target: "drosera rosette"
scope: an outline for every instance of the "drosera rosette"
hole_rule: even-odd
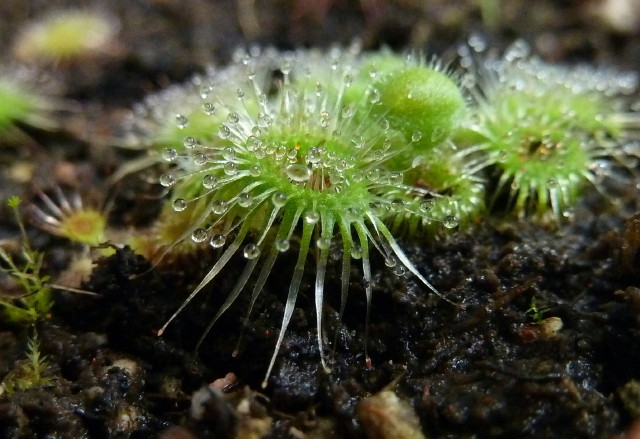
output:
[[[422,155],[416,155],[409,169],[405,171],[405,180],[422,190],[422,194],[412,199],[408,206],[410,211],[420,211],[424,215],[396,215],[390,223],[393,231],[413,236],[421,234],[431,237],[445,229],[464,229],[479,220],[485,212],[485,179],[480,176],[472,158],[470,158],[466,150],[457,148],[452,142],[447,141]]]
[[[79,8],[55,9],[27,23],[22,29],[18,31],[12,47],[15,58],[24,63],[31,64],[67,64],[83,60],[95,60],[107,58],[118,54],[121,50],[116,39],[120,25],[116,18],[103,11]]]
[[[305,266],[311,254],[316,254],[315,296],[317,340],[323,366],[327,369],[323,338],[323,307],[325,278],[330,251],[342,243],[341,284],[342,315],[350,281],[352,258],[361,261],[367,305],[367,328],[372,292],[371,253],[375,247],[398,275],[411,271],[434,294],[440,294],[407,258],[385,221],[397,215],[417,215],[429,219],[429,212],[408,208],[415,199],[434,195],[429,190],[406,184],[404,178],[405,163],[397,164],[390,159],[409,152],[418,142],[404,139],[405,128],[396,129],[384,115],[392,112],[377,108],[385,91],[365,87],[359,99],[347,98],[351,86],[355,84],[362,58],[352,52],[334,49],[327,55],[304,51],[279,54],[268,53],[268,63],[256,52],[240,54],[231,69],[235,80],[214,85],[207,100],[216,107],[216,120],[223,120],[217,131],[218,139],[205,140],[188,137],[181,150],[169,147],[163,156],[173,167],[160,177],[160,183],[172,191],[171,202],[176,216],[188,212],[190,222],[179,239],[168,247],[167,251],[181,240],[206,241],[221,252],[220,257],[199,284],[159,331],[163,333],[180,312],[215,278],[222,273],[234,255],[242,254],[247,261],[244,270],[207,329],[230,307],[245,287],[253,282],[249,314],[279,255],[297,248],[296,262],[293,268],[281,326],[265,379],[266,384],[293,313]],[[428,106],[417,88],[432,86],[428,81],[412,84],[416,89],[415,106]],[[451,118],[456,117],[460,108],[450,107]],[[271,75],[273,79],[265,82],[255,79]],[[228,88],[236,91],[232,99],[228,98]],[[182,125],[186,128],[190,122],[185,116]],[[450,81],[449,87],[457,89],[455,82]],[[407,106],[404,111],[411,112],[413,107]]]
[[[476,44],[461,47],[462,65],[470,70],[462,82],[468,92],[472,102],[464,127],[457,135],[458,142],[468,145],[468,152],[477,151],[476,163],[478,167],[491,167],[496,170],[497,181],[492,204],[501,196],[507,196],[509,206],[519,214],[543,214],[550,210],[558,221],[568,209],[577,199],[588,182],[600,191],[602,178],[615,176],[616,166],[629,171],[637,164],[640,116],[631,109],[630,98],[637,87],[637,75],[602,67],[553,65],[545,62],[533,55],[525,42],[517,41],[501,56],[481,54],[485,44],[476,40]]]
[[[54,199],[41,190],[39,197],[40,203],[32,203],[29,210],[32,222],[38,227],[53,235],[66,238],[73,242],[93,246],[104,244],[107,240],[106,234],[107,222],[106,214],[99,209],[84,204],[80,195],[75,191],[65,194],[59,186],[53,186]]]
[[[52,78],[46,76],[29,67],[16,65],[0,66],[0,145],[5,142],[14,143],[24,137],[20,125],[49,130],[56,128],[57,124],[53,116],[54,112],[63,107],[62,101],[55,97],[56,85]]]

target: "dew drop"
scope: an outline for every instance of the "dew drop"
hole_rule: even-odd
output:
[[[287,158],[292,161],[295,161],[297,157],[298,151],[294,148],[290,148],[287,152]]]
[[[397,265],[397,261],[393,258],[392,257],[389,257],[385,258],[385,265],[390,268],[392,268],[396,266]]]
[[[208,160],[207,157],[204,153],[196,153],[193,157],[193,161],[195,165],[200,166],[202,166],[207,163]]]
[[[248,243],[250,244],[245,245],[243,251],[243,255],[245,258],[250,260],[255,259],[260,255],[260,249],[257,245],[253,243]]]
[[[176,180],[174,175],[169,173],[168,173],[161,175],[159,179],[160,184],[165,187],[170,187],[175,184]]]
[[[425,200],[421,202],[419,207],[421,211],[426,213],[427,212],[431,211],[434,207],[435,206],[435,202],[432,200]]]
[[[379,123],[380,128],[384,131],[385,131],[389,130],[390,126],[390,124],[388,120],[386,119],[382,119]]]
[[[183,115],[179,114],[177,114],[175,118],[176,124],[179,127],[177,128],[183,129],[187,127],[189,123],[189,121],[187,117]]]
[[[325,111],[320,113],[320,122],[319,120],[320,125],[322,128],[326,128],[329,126],[330,120],[329,113]]]
[[[226,160],[234,160],[236,157],[236,150],[232,147],[227,147],[223,149],[223,158]]]
[[[321,159],[321,155],[317,148],[315,147],[311,147],[308,152],[306,157],[306,161],[313,164],[319,162]]]
[[[341,113],[341,117],[344,119],[348,119],[350,118],[354,115],[354,111],[352,107],[350,106],[345,106],[344,108],[343,106]]]
[[[397,213],[401,212],[404,210],[405,204],[403,200],[399,199],[394,199],[391,203],[391,210]]]
[[[213,90],[213,89],[214,88],[209,85],[204,85],[200,87],[200,96],[202,99],[206,99]]]
[[[395,276],[402,277],[406,272],[406,270],[404,266],[400,265],[396,265],[392,270],[392,271]]]
[[[206,229],[202,228],[198,228],[193,231],[193,232],[191,236],[192,241],[199,243],[203,242],[208,238],[208,234]]]
[[[281,192],[277,192],[273,194],[271,198],[273,203],[275,207],[279,208],[285,205],[287,201],[287,196],[285,193]]]
[[[422,138],[422,133],[421,131],[417,131],[413,133],[411,137],[411,141],[414,143],[419,142]]]
[[[372,104],[376,104],[381,101],[380,100],[381,96],[379,90],[376,89],[376,88],[372,88],[369,95],[369,99]]]
[[[226,139],[230,136],[231,132],[231,131],[228,126],[227,126],[223,124],[221,125],[220,126],[218,132],[219,137],[222,139]]]
[[[306,165],[300,164],[289,164],[285,169],[286,174],[288,178],[295,182],[301,183],[302,182],[307,182],[311,177],[312,172]]]
[[[183,146],[187,149],[192,149],[199,145],[199,141],[195,138],[193,137],[185,137],[183,141]]]
[[[281,145],[276,149],[275,154],[276,161],[277,160],[281,160],[286,156],[287,152],[287,148],[285,145]]]
[[[276,240],[274,245],[275,245],[276,250],[280,252],[286,252],[290,247],[290,242],[288,239],[284,238],[280,238]]]
[[[258,165],[254,165],[249,168],[249,172],[252,177],[259,177],[261,174],[261,169]]]
[[[389,175],[389,183],[392,184],[401,184],[403,181],[403,174],[400,172],[391,172]]]
[[[205,103],[202,105],[202,109],[205,114],[210,115],[214,115],[216,110],[215,105],[211,103]]]
[[[228,122],[235,124],[239,122],[239,116],[238,114],[234,112],[230,112],[227,117]]]
[[[304,214],[304,221],[308,224],[315,224],[319,221],[320,217],[319,213],[315,211],[309,211]]]
[[[215,214],[221,215],[225,213],[228,209],[228,202],[224,200],[216,200],[213,205],[212,208],[212,212]]]
[[[329,237],[320,237],[316,242],[317,247],[322,250],[325,250],[329,248],[331,243],[331,238]]]
[[[238,196],[238,205],[242,207],[248,207],[252,204],[253,200],[253,197],[250,193],[246,192],[241,192]]]
[[[230,162],[225,163],[224,168],[224,173],[229,176],[233,176],[234,175],[238,172],[238,168],[236,163],[230,161]]]
[[[214,248],[219,248],[223,246],[224,246],[226,239],[225,235],[219,234],[215,234],[211,237],[210,242],[210,246]]]
[[[363,254],[363,249],[360,245],[354,244],[351,250],[351,256],[352,258],[357,260],[362,258]]]
[[[443,224],[446,228],[451,229],[457,227],[459,223],[459,219],[455,216],[451,215],[448,215],[443,218]]]
[[[203,177],[202,184],[204,188],[208,189],[212,189],[216,188],[218,184],[218,180],[215,176],[208,174]]]
[[[174,211],[179,212],[183,211],[186,209],[187,205],[187,201],[181,198],[176,198],[172,203],[172,207]]]
[[[177,150],[173,148],[164,148],[162,152],[162,158],[166,161],[170,162],[174,161],[177,157],[178,155]]]
[[[366,178],[371,182],[377,182],[380,178],[382,174],[382,170],[379,168],[373,168],[375,169],[370,169],[366,174]]]

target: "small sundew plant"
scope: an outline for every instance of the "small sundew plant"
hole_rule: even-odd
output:
[[[55,194],[55,201],[43,192],[39,194],[42,206],[34,204],[30,206],[31,217],[36,226],[54,235],[64,237],[71,241],[92,246],[96,246],[107,241],[106,232],[107,220],[105,214],[96,208],[84,206],[80,195],[74,191],[69,195],[65,195],[59,187],[55,186],[53,190]]]
[[[220,258],[160,331],[159,335],[201,290],[222,272],[235,254],[242,254],[246,260],[245,268],[206,331],[233,303],[244,288],[253,282],[249,314],[280,254],[298,248],[280,330],[265,379],[265,386],[293,313],[305,266],[311,254],[316,256],[315,296],[317,340],[323,366],[327,369],[323,343],[323,308],[325,276],[330,252],[342,251],[341,284],[342,315],[348,291],[352,260],[360,260],[367,303],[367,326],[372,293],[371,252],[376,249],[398,276],[410,271],[434,293],[439,294],[407,258],[387,224],[399,216],[410,223],[414,216],[421,222],[441,221],[446,227],[456,227],[458,218],[439,219],[430,212],[442,196],[437,191],[443,183],[424,175],[408,178],[415,150],[424,155],[446,139],[457,123],[465,103],[457,84],[440,70],[410,61],[404,64],[394,57],[371,59],[347,51],[333,50],[327,55],[314,52],[238,54],[224,81],[205,85],[207,93],[201,93],[201,108],[217,126],[214,136],[197,138],[188,134],[180,146],[166,148],[161,154],[171,166],[160,178],[160,183],[171,190],[174,215],[188,215],[182,234],[170,247],[187,238],[221,250]],[[177,125],[188,131],[192,117],[177,113]],[[398,66],[403,64],[409,73],[402,73]],[[437,115],[437,124],[428,115]]]
[[[38,75],[30,68],[14,66],[10,68],[0,68],[0,142],[16,132],[16,124],[23,124],[45,129],[50,129],[56,126],[50,114],[57,106],[55,101],[48,95],[47,91],[38,92],[38,87],[45,89],[39,81]]]
[[[458,132],[458,141],[472,145],[469,149],[480,153],[476,159],[477,167],[494,166],[499,176],[493,199],[508,193],[509,203],[518,214],[541,214],[551,209],[556,219],[561,219],[566,208],[575,202],[587,182],[600,189],[599,180],[612,174],[612,167],[614,163],[630,169],[637,160],[637,145],[640,117],[629,109],[629,96],[637,87],[637,75],[617,72],[609,69],[584,66],[572,67],[550,65],[530,54],[529,46],[519,40],[501,57],[478,55],[473,46],[462,48],[462,64],[472,70],[461,83],[466,86],[473,102],[464,126],[468,129]]]
[[[50,14],[28,24],[19,33],[13,45],[13,51],[16,58],[25,63],[52,63],[68,61],[100,55],[104,55],[109,52],[119,28],[118,22],[113,18],[96,11],[76,9],[54,11]]]

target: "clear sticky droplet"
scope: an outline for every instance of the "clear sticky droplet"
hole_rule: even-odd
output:
[[[166,161],[170,162],[175,161],[178,155],[177,150],[173,148],[165,148],[162,152],[162,158]]]
[[[223,150],[223,158],[226,160],[233,160],[235,159],[237,155],[236,150],[232,147],[225,147]]]
[[[227,116],[227,119],[229,123],[235,124],[239,122],[239,116],[238,114],[234,112],[230,112]]]
[[[285,205],[287,201],[287,196],[285,193],[281,192],[277,192],[272,195],[271,200],[275,207],[279,208]]]
[[[224,200],[216,200],[213,205],[212,208],[212,212],[215,214],[221,215],[225,213],[228,209],[228,202]]]
[[[226,139],[230,136],[231,132],[230,128],[227,125],[221,124],[218,130],[218,136],[222,139]]]
[[[329,248],[331,243],[331,238],[329,237],[321,237],[316,241],[316,245],[318,249],[325,250]]]
[[[159,179],[160,184],[165,187],[170,187],[175,184],[176,180],[175,176],[173,174],[169,173],[164,173],[166,174],[161,175]]]
[[[243,251],[243,256],[247,259],[251,260],[257,258],[260,254],[260,249],[256,244],[252,243],[245,245]]]
[[[405,207],[405,204],[403,200],[399,199],[394,199],[391,203],[391,208],[394,212],[398,213],[403,211]]]
[[[381,95],[380,94],[379,90],[375,88],[370,89],[369,100],[372,104],[376,104],[380,102]]]
[[[459,223],[459,219],[455,216],[451,215],[448,215],[443,218],[443,224],[445,228],[451,229],[457,227]]]
[[[214,248],[219,248],[223,246],[224,246],[226,239],[225,235],[219,234],[215,234],[211,237],[210,242],[210,246]]]
[[[229,176],[233,176],[234,175],[238,172],[238,168],[236,163],[232,162],[226,162],[224,166],[224,173]]]
[[[360,245],[356,244],[354,244],[351,250],[351,258],[355,259],[357,260],[362,258],[363,254],[363,249]]]
[[[193,137],[185,137],[183,141],[183,146],[187,149],[192,149],[199,145],[199,141],[195,138]]]
[[[277,251],[281,252],[285,252],[289,250],[290,246],[290,242],[288,239],[284,238],[280,238],[276,240],[274,244]]]
[[[261,175],[261,169],[259,166],[255,165],[254,165],[249,168],[249,172],[252,177],[257,177]]]
[[[207,102],[207,103],[202,104],[202,109],[205,114],[210,115],[214,115],[216,110],[216,108],[214,104],[210,103]]]
[[[196,166],[202,166],[207,163],[208,159],[206,155],[203,153],[196,153],[193,157],[193,161]]]
[[[208,234],[206,229],[202,228],[198,228],[193,231],[193,232],[191,236],[192,241],[199,243],[203,242],[208,238]]]
[[[304,221],[308,224],[315,224],[319,221],[320,217],[319,213],[315,211],[309,211],[304,214]]]
[[[301,183],[306,182],[311,178],[312,172],[306,165],[302,164],[290,164],[285,168],[285,172],[288,178],[295,182]]]
[[[184,211],[187,207],[187,201],[181,198],[176,198],[172,203],[172,207],[174,211],[179,212]]]
[[[238,196],[238,205],[245,208],[250,206],[253,202],[253,197],[250,193],[246,192],[241,192]]]
[[[209,85],[204,85],[200,87],[200,96],[202,99],[206,99],[213,90],[213,88]]]
[[[213,175],[208,174],[203,177],[202,182],[203,187],[207,189],[213,189],[217,187],[218,183],[218,179]]]
[[[434,208],[435,204],[436,203],[432,200],[425,200],[421,202],[419,206],[420,210],[425,213],[430,211]]]
[[[411,137],[411,141],[414,143],[419,142],[422,138],[422,133],[421,131],[417,131],[413,133]]]
[[[176,124],[179,127],[177,128],[183,129],[187,127],[189,123],[189,119],[185,116],[180,114],[177,114],[175,118]]]

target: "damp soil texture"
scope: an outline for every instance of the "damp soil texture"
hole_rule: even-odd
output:
[[[367,344],[371,365],[365,361],[365,293],[360,281],[353,281],[343,321],[338,323],[340,304],[340,259],[330,261],[325,288],[329,373],[322,368],[315,335],[314,270],[307,270],[291,323],[266,389],[261,386],[281,322],[288,286],[275,276],[268,281],[246,326],[242,329],[250,298],[244,294],[215,325],[197,351],[196,343],[241,272],[243,263],[217,279],[159,338],[156,332],[206,273],[216,255],[205,251],[157,267],[124,247],[99,260],[83,282],[72,278],[67,268],[83,250],[26,224],[31,244],[45,255],[43,270],[57,283],[71,283],[96,295],[54,290],[51,314],[28,327],[0,320],[0,379],[5,385],[23,371],[36,333],[45,377],[35,386],[15,387],[0,394],[0,438],[482,438],[593,438],[638,437],[640,406],[640,208],[637,182],[628,177],[608,183],[603,192],[589,191],[560,226],[499,215],[479,219],[471,229],[438,238],[400,242],[409,257],[449,301],[440,299],[411,276],[395,277],[380,258],[373,258],[373,298]],[[523,37],[543,59],[560,63],[592,62],[626,70],[640,70],[640,25],[637,1],[362,0],[358,1],[250,0],[113,0],[105,2],[3,0],[0,5],[0,63],[14,63],[11,43],[26,22],[61,7],[98,8],[118,22],[116,43],[105,60],[41,66],[53,79],[66,104],[55,115],[61,128],[49,131],[20,126],[17,141],[0,143],[0,242],[6,251],[18,253],[20,232],[4,199],[17,194],[27,203],[56,185],[78,191],[86,202],[107,205],[111,224],[124,230],[146,227],[160,211],[162,190],[155,184],[133,176],[113,186],[107,181],[119,165],[136,154],[111,145],[132,107],[147,95],[213,65],[225,65],[236,47],[257,46],[283,48],[345,46],[359,39],[366,51],[386,46],[398,50],[414,48],[447,57],[472,35],[479,35],[498,50]],[[5,274],[0,276],[1,296],[17,294],[15,285]],[[279,259],[274,272],[289,270],[295,260]],[[354,265],[352,279],[363,277]]]

